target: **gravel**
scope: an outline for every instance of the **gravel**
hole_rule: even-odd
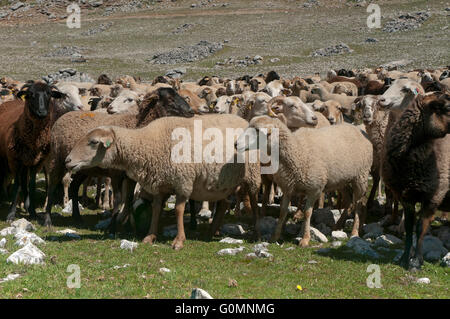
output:
[[[46,76],[43,76],[42,79],[48,83],[52,83],[56,81],[73,82],[88,82],[93,83],[96,81],[90,77],[87,73],[79,72],[77,70],[69,68],[65,68],[67,69],[60,69],[58,72],[52,73]],[[69,200],[70,206],[64,208],[66,211],[71,212],[72,208],[71,203]]]
[[[310,55],[313,57],[317,57],[322,56],[320,57],[325,57],[354,52],[353,51],[347,44],[341,42],[339,44],[319,49],[315,51]]]
[[[88,29],[87,31],[82,33],[83,36],[91,36],[96,34],[101,33],[107,30],[112,27],[113,23],[111,22],[107,23],[103,23],[96,27]]]
[[[203,59],[215,53],[223,48],[223,44],[214,42],[202,41],[194,45],[188,46],[184,46],[176,48],[167,52],[162,53],[154,55],[154,57],[148,61],[154,64],[168,64],[187,63],[192,62]]]
[[[413,30],[419,28],[425,21],[431,17],[431,15],[429,12],[421,11],[422,12],[409,13],[401,15],[397,18],[391,20],[387,22],[382,31],[389,33],[407,31]]]

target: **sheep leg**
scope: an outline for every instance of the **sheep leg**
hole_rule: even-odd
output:
[[[260,241],[261,237],[261,236],[258,225],[259,221],[259,214],[260,208],[259,210],[257,198],[258,198],[258,193],[253,193],[255,194],[249,194],[249,198],[251,206],[253,216],[254,230],[254,238],[256,241]]]
[[[426,216],[422,218],[417,224],[416,233],[417,240],[416,244],[416,248],[415,252],[414,257],[410,262],[410,266],[412,269],[419,270],[423,264],[423,241],[426,234],[433,218],[434,210],[425,210],[429,213],[422,214]]]
[[[191,199],[189,199],[190,217],[190,229],[192,230],[196,230],[197,226],[196,212],[195,205],[195,201]]]
[[[183,248],[183,244],[186,239],[184,228],[184,219],[183,219],[185,207],[186,202],[187,198],[183,196],[177,195],[176,197],[176,201],[175,208],[177,220],[177,235],[174,240],[172,244],[172,248],[176,250],[179,250]]]
[[[14,221],[19,197],[19,193],[21,176],[21,168],[18,167],[15,176],[13,185],[12,194],[13,201],[9,209],[9,212],[7,216],[7,222],[11,222]]]
[[[307,196],[306,200],[305,211],[304,209],[305,215],[305,220],[303,224],[303,238],[300,240],[299,245],[301,247],[308,247],[311,236],[310,233],[310,222],[313,210],[314,204],[318,198],[319,194],[318,194],[314,196]]]
[[[380,175],[376,173],[372,173],[373,179],[373,184],[367,202],[367,208],[369,211],[372,207],[374,203],[375,194],[380,184]]]
[[[405,229],[406,233],[405,240],[405,247],[404,252],[400,260],[400,265],[406,269],[409,269],[409,263],[412,244],[413,238],[413,233],[415,213],[415,205],[410,203],[403,203],[405,218]]]
[[[268,205],[270,198],[270,190],[272,183],[270,180],[265,177],[263,177],[263,194],[262,201],[261,216],[265,216],[266,214],[267,205]]]
[[[269,193],[269,197],[268,202],[269,205],[274,204],[275,200],[275,187],[273,181],[270,185]]]
[[[74,177],[70,185],[69,190],[69,195],[72,200],[72,217],[75,221],[77,223],[81,224],[84,222],[83,221],[80,214],[79,207],[79,194],[78,194],[80,186],[87,177],[88,176],[78,173],[74,176]]]
[[[35,200],[36,180],[36,175],[37,171],[36,167],[32,167],[30,168],[29,169],[29,175],[28,192],[28,196],[26,197],[25,206],[26,209],[32,219],[36,219],[37,217],[35,209]]]
[[[211,226],[209,237],[210,240],[215,235],[219,228],[222,224],[225,213],[228,207],[228,204],[226,200],[222,200],[218,202],[218,203]]]
[[[67,172],[62,179],[64,191],[64,200],[63,202],[65,207],[68,204],[69,200],[69,189],[71,181],[71,173],[69,172]]]
[[[153,244],[157,237],[158,221],[159,221],[160,211],[162,210],[163,200],[163,196],[158,194],[153,197],[152,208],[152,218],[150,227],[149,232],[145,238],[144,237],[143,243],[147,243],[151,245]]]
[[[323,209],[324,207],[325,198],[325,194],[323,191],[320,195],[318,203],[318,207],[319,209]]]
[[[296,221],[301,220],[303,217],[303,213],[301,209],[301,206],[303,202],[304,198],[304,196],[303,195],[299,195],[298,198],[297,210],[295,214],[294,215],[293,219]]]
[[[275,231],[271,237],[270,242],[274,242],[278,241],[281,235],[282,230],[284,223],[285,220],[289,210],[290,198],[291,197],[286,194],[284,194],[281,201],[280,211],[280,215]]]
[[[105,191],[103,199],[102,208],[102,209],[107,210],[111,209],[110,202],[110,193],[111,183],[111,179],[110,177],[106,177],[105,180]]]
[[[134,191],[136,187],[136,182],[128,178],[124,178],[122,185],[122,198],[124,199],[124,203],[123,208],[120,214],[126,218],[122,220],[122,224],[127,222],[129,216],[131,226],[133,231],[135,235],[137,232],[136,226],[133,213],[133,205]],[[119,205],[114,202],[114,207],[113,212],[115,207]],[[117,196],[114,196],[115,201]],[[114,185],[112,185],[113,189],[114,191]]]

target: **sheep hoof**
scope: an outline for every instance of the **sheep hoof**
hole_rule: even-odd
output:
[[[172,244],[172,248],[177,251],[182,249],[183,247],[183,241],[178,239],[175,239]]]
[[[309,239],[306,239],[304,238],[300,240],[299,245],[300,247],[304,248],[309,246]]]
[[[154,241],[155,243],[156,237],[156,236],[152,234],[153,235],[149,235],[144,238],[143,242],[144,244],[148,244],[153,245]]]

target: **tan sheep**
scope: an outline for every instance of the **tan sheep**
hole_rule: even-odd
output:
[[[280,217],[272,240],[278,240],[281,234],[282,226],[287,215],[290,201],[293,195],[302,194],[306,195],[305,220],[303,228],[303,237],[299,244],[303,247],[309,246],[310,238],[310,221],[314,204],[322,192],[341,190],[351,184],[353,193],[352,207],[356,209],[352,235],[357,235],[360,224],[360,213],[363,208],[364,197],[368,184],[368,178],[372,162],[372,146],[370,142],[360,131],[357,127],[347,124],[337,125],[319,129],[310,129],[302,128],[293,133],[280,120],[264,116],[254,118],[250,123],[249,129],[257,129],[265,134],[270,141],[278,128],[279,136],[279,170],[273,175],[274,180],[283,192]],[[244,135],[244,141],[241,137],[238,141],[238,151],[250,150],[258,148],[258,142],[256,138],[247,142]]]
[[[234,192],[239,185],[245,185],[250,193],[256,222],[258,219],[256,197],[260,184],[260,171],[259,164],[240,163],[236,161],[236,154],[233,148],[236,135],[232,138],[231,152],[227,151],[229,141],[223,142],[223,148],[214,148],[214,155],[221,157],[209,162],[203,155],[197,162],[194,149],[201,145],[206,152],[206,147],[217,147],[218,143],[212,143],[201,136],[201,141],[196,141],[186,144],[180,129],[194,138],[194,127],[199,124],[203,133],[209,128],[219,130],[224,139],[227,129],[241,129],[241,133],[249,123],[235,115],[223,114],[212,114],[186,119],[174,117],[154,121],[144,128],[133,130],[112,126],[100,127],[91,131],[76,144],[66,160],[67,168],[76,171],[92,167],[111,168],[126,171],[127,176],[138,182],[145,191],[154,196],[152,206],[153,217],[149,232],[144,242],[152,244],[156,238],[159,215],[165,198],[172,194],[176,194],[176,209],[178,233],[172,245],[173,249],[182,249],[185,239],[183,215],[187,199],[202,201],[218,201],[218,208],[213,221],[211,234],[214,234],[222,219],[227,207],[226,198]],[[187,152],[180,155],[180,145],[187,145]],[[176,155],[183,156],[176,160]]]

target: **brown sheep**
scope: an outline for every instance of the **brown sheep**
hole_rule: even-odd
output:
[[[419,96],[413,100],[388,132],[386,136],[385,150],[382,171],[384,181],[400,200],[404,208],[405,216],[405,228],[406,232],[405,249],[400,261],[401,265],[407,269],[419,269],[423,263],[422,242],[437,209],[450,211],[450,96],[442,93],[434,93],[426,96]],[[414,256],[410,259],[416,212],[416,203],[421,203],[421,208],[419,212],[420,218],[416,230],[417,241]]]
[[[35,190],[36,174],[49,153],[50,129],[58,117],[67,110],[57,108],[54,99],[62,99],[65,95],[59,91],[54,86],[50,86],[42,82],[31,82],[22,87],[21,91],[17,95],[20,99],[7,102],[3,104],[1,109],[0,142],[0,159],[3,169],[2,176],[0,176],[0,185],[4,185],[4,180],[8,179],[10,175],[14,175],[13,194],[13,201],[7,217],[8,221],[14,220],[15,216],[19,186],[23,194],[26,209],[32,218],[36,218],[35,207]]]

